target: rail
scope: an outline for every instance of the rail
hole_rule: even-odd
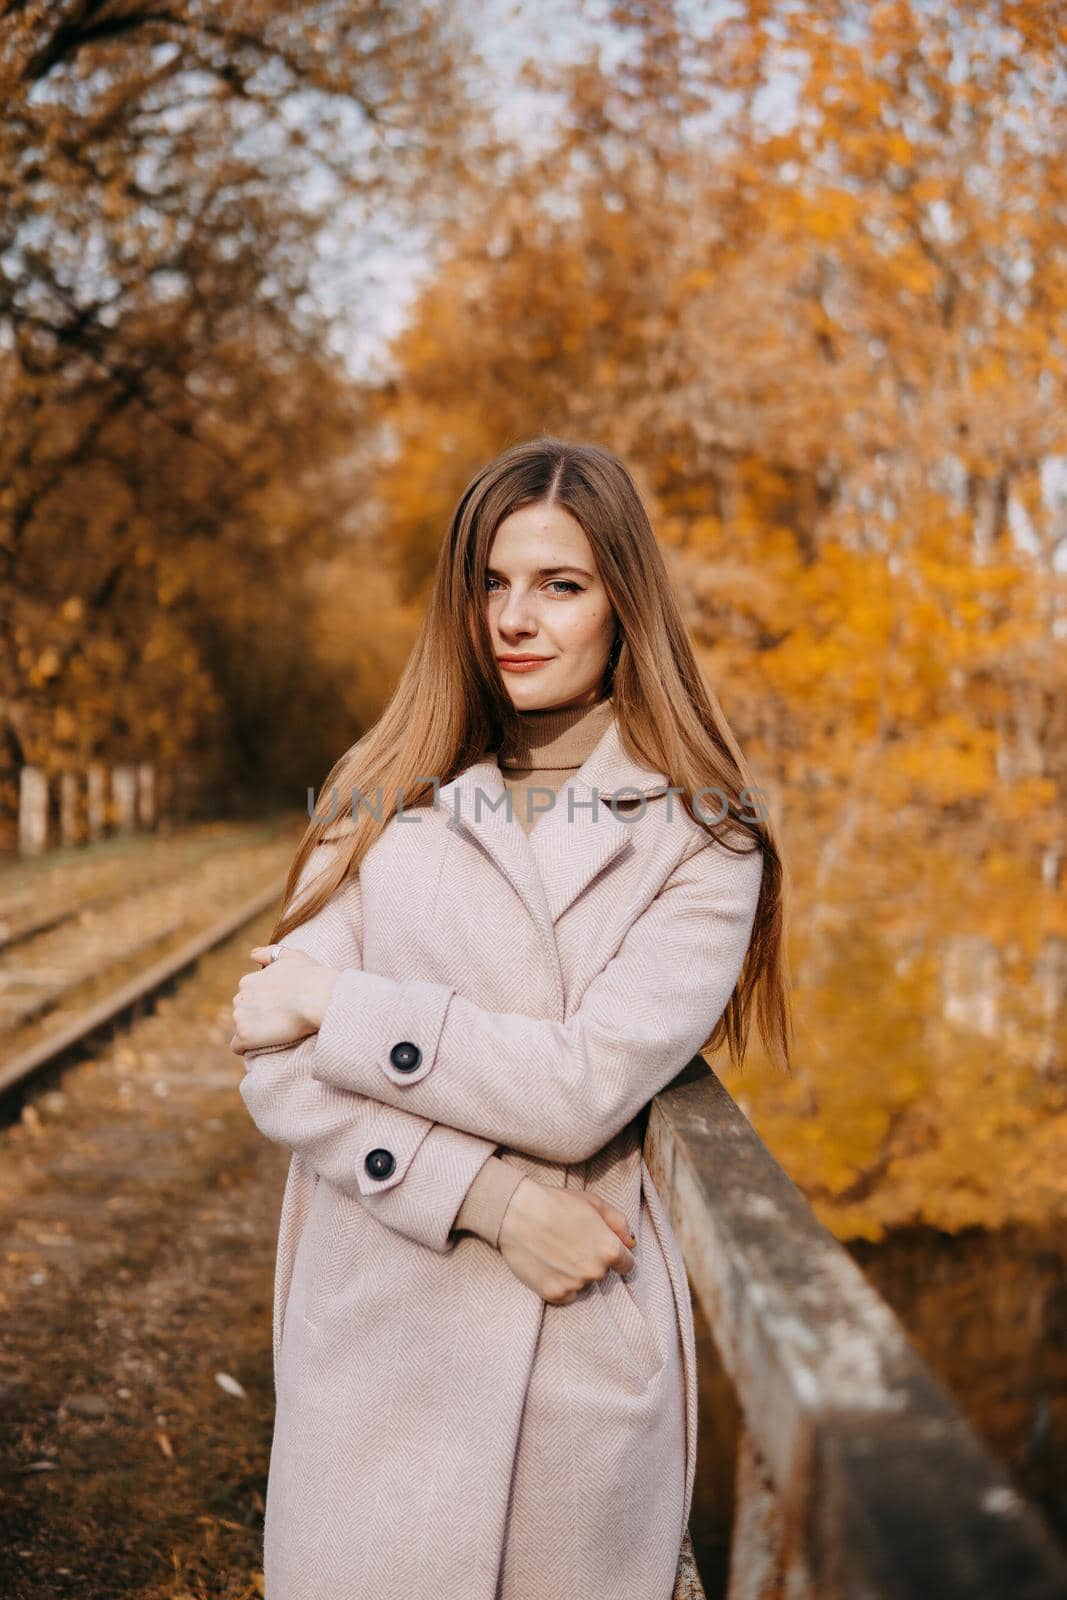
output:
[[[208,952],[234,935],[241,927],[278,905],[285,883],[274,882],[269,888],[262,888],[208,927],[198,931],[181,945],[131,979],[115,987],[105,998],[63,1020],[48,1036],[23,1049],[9,1059],[0,1060],[0,1096],[6,1093],[88,1042],[100,1030],[110,1026],[164,988]]]
[[[643,1154],[683,1251],[691,1284],[735,1394],[740,1416],[727,1600],[1004,1600],[1063,1600],[1067,1593],[1067,1555],[928,1369],[898,1320],[845,1249],[824,1226],[699,1054],[650,1105]],[[703,1594],[687,1571],[688,1539],[675,1590],[676,1600]]]

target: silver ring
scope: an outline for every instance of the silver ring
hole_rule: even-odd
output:
[[[269,959],[271,963],[272,963],[278,959],[281,953],[281,949],[279,945],[270,946],[271,951]]]

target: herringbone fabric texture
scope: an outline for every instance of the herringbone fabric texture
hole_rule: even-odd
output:
[[[319,914],[282,941],[343,969],[319,1033],[300,1043],[247,1053],[241,1095],[261,1131],[293,1150],[280,1221],[274,1312],[276,1415],[269,1474],[264,1554],[267,1600],[354,1600],[380,1591],[433,1600],[671,1600],[696,1467],[696,1352],[684,1260],[640,1152],[640,1113],[708,1037],[734,989],[751,933],[761,876],[761,853],[735,854],[706,834],[667,790],[667,779],[626,754],[615,721],[528,835],[500,802],[507,798],[495,758],[483,759],[440,789],[437,804],[392,819],[360,868]],[[542,1303],[483,1238],[449,1231],[480,1166],[502,1147],[502,1158],[544,1183],[598,1191],[630,1217],[638,1236],[635,1271],[594,1282],[567,1306]],[[422,1052],[414,1070],[403,1072],[390,1053],[402,1041]],[[306,885],[332,846],[326,842],[307,864]],[[625,785],[633,806],[607,803]]]
[[[515,748],[497,750],[496,757],[515,819],[528,832],[562,785],[589,756],[613,717],[613,702],[609,696],[586,706],[538,709],[519,712],[520,732]],[[522,1174],[493,1154],[484,1162],[467,1192],[455,1220],[455,1227],[471,1229],[496,1247],[504,1216]]]

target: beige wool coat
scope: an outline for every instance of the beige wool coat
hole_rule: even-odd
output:
[[[276,1408],[263,1536],[266,1600],[358,1600],[378,1593],[441,1600],[670,1600],[696,1468],[697,1372],[692,1312],[683,1257],[640,1151],[645,1107],[706,1041],[733,992],[752,931],[763,855],[733,855],[688,816],[666,778],[626,754],[615,720],[528,834],[509,812],[499,766],[491,754],[439,788],[436,803],[393,815],[355,877],[344,881],[321,912],[281,941],[341,969],[319,1031],[302,1042],[247,1052],[240,1094],[260,1131],[293,1151],[280,1217],[273,1323]],[[593,1281],[570,1304],[549,1304],[512,1274],[498,1250],[476,1234],[450,1231],[467,1189],[493,1152],[544,1184],[595,1190],[621,1208],[637,1235],[635,1270]],[[301,885],[309,884],[334,844],[322,842],[307,862]]]

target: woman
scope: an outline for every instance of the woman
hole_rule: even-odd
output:
[[[724,1044],[742,1061],[754,999],[763,1042],[787,1066],[790,1029],[781,943],[782,875],[770,824],[748,804],[745,761],[697,667],[659,549],[632,478],[609,450],[544,437],[509,449],[477,474],[460,499],[439,559],[423,627],[386,712],[326,778],[330,816],[313,816],[290,873],[282,916],[235,995],[233,1049],[245,1058],[242,1098],[261,1132],[293,1150],[280,1225],[274,1311],[276,1411],[264,1532],[267,1600],[332,1600],[381,1593],[436,1600],[670,1600],[693,1492],[696,1440],[695,1342],[684,1260],[640,1152],[647,1105],[701,1048]]]

